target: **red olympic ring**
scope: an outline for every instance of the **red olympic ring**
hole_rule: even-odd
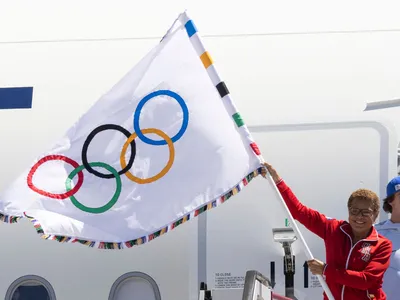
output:
[[[27,177],[27,181],[29,188],[38,193],[42,195],[50,198],[62,200],[68,198],[73,195],[79,190],[83,183],[84,177],[82,172],[78,172],[78,181],[74,188],[67,192],[62,194],[55,194],[51,193],[41,190],[35,186],[32,181],[33,176],[37,169],[44,163],[48,161],[55,160],[59,160],[64,161],[69,164],[75,168],[79,168],[79,164],[73,160],[67,157],[60,155],[48,155],[39,160],[31,169]]]

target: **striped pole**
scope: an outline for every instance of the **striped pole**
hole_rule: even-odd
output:
[[[232,117],[235,123],[239,129],[241,129],[242,133],[248,142],[253,152],[262,160],[260,151],[257,145],[251,135],[247,127],[238,111],[233,102],[231,98],[230,93],[224,81],[222,81],[217,72],[212,59],[210,55],[206,50],[202,42],[200,37],[197,33],[197,29],[192,21],[185,12],[181,16],[182,20],[185,25],[186,30],[192,44],[195,50],[199,56],[213,84],[216,88],[221,98],[225,102],[225,106]]]
[[[221,98],[224,102],[226,108],[232,117],[235,123],[242,132],[242,134],[248,142],[250,147],[260,160],[261,164],[265,161],[258,147],[233,102],[226,84],[221,79],[213,63],[211,56],[206,50],[193,20],[191,20],[186,12],[183,12],[179,17],[185,28],[191,42],[196,52],[199,56],[212,82],[216,88]],[[306,242],[279,191],[270,174],[268,174],[268,177],[272,186],[280,199],[287,213],[294,228],[296,234],[300,239],[304,247],[306,255],[310,260],[314,258]],[[318,274],[318,278],[329,300],[335,300],[328,286],[322,276]]]

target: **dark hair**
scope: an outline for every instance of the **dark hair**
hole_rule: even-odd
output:
[[[392,213],[392,206],[390,204],[394,199],[394,195],[392,195],[383,200],[383,210],[387,213]]]
[[[347,205],[349,209],[352,205],[352,204],[355,199],[359,199],[363,201],[367,201],[372,203],[372,209],[374,212],[378,212],[380,207],[380,202],[379,198],[376,193],[370,190],[366,189],[358,189],[351,194],[348,200],[348,204]]]

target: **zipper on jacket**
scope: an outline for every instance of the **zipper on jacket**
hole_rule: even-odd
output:
[[[355,243],[353,247],[353,242],[351,236],[349,235],[340,227],[343,232],[348,236],[351,242],[352,247],[351,248],[348,255],[346,262],[345,270],[346,269],[347,271],[349,260],[353,250],[358,243],[364,240],[360,240]],[[345,285],[343,285],[341,295],[341,300],[344,300],[344,293]]]

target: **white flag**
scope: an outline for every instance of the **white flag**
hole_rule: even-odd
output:
[[[158,45],[149,53],[118,83],[89,109],[48,152],[43,154],[6,190],[0,196],[0,209],[3,221],[13,223],[23,216],[29,218],[43,238],[67,242],[78,242],[97,248],[117,249],[145,243],[205,211],[222,203],[237,192],[253,178],[259,174],[261,157],[258,149],[230,97],[228,89],[217,73],[210,56],[205,50],[193,22],[183,12]]]

